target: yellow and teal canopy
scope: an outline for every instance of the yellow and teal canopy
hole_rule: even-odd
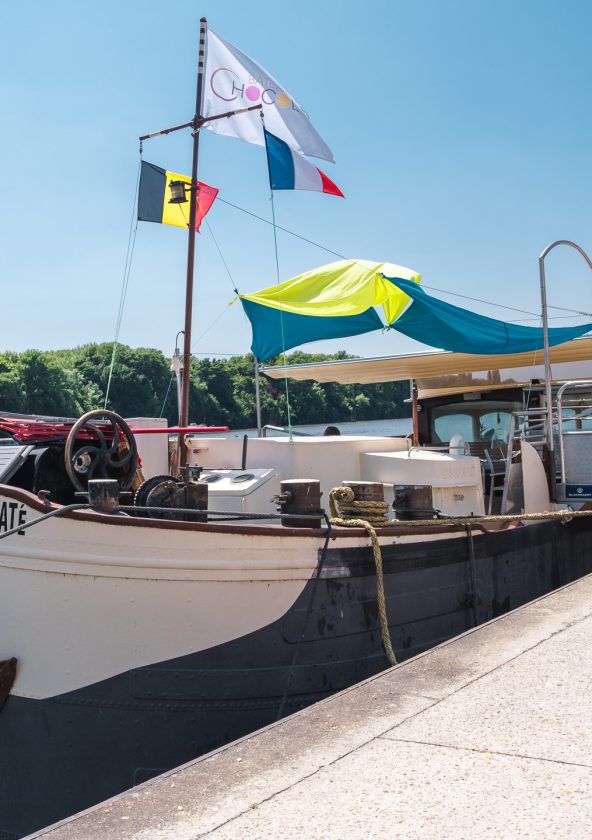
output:
[[[312,270],[273,287],[252,294],[240,295],[241,302],[253,328],[252,352],[260,362],[281,352],[312,341],[356,335],[385,328],[374,307],[382,306],[386,325],[393,323],[409,303],[409,295],[386,278],[392,277],[418,284],[421,278],[418,272],[390,263],[361,260],[342,260]]]
[[[430,296],[422,289],[400,278],[391,278],[390,282],[409,295],[413,301],[393,325],[393,329],[427,345],[454,352],[481,354],[509,354],[541,350],[543,346],[543,330],[538,327],[526,326],[487,317],[453,305]],[[549,328],[549,346],[558,345],[589,332],[592,328],[592,322],[581,325]]]
[[[390,328],[427,345],[454,352],[478,354],[508,354],[533,351],[543,348],[543,331],[539,328],[510,323],[477,314],[432,297],[419,287],[420,275],[410,269],[392,264],[359,260],[335,262],[306,273],[284,283],[253,294],[239,296],[253,329],[252,353],[262,362],[284,351],[312,341],[349,336]],[[549,346],[557,345],[592,331],[592,322],[581,325],[549,329]],[[382,306],[385,322],[381,320],[375,308]]]

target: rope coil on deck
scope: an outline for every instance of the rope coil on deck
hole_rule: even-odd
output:
[[[387,502],[367,501],[355,501],[354,492],[349,486],[332,488],[329,495],[329,504],[331,515],[330,524],[345,527],[360,527],[365,529],[371,541],[376,571],[377,600],[382,639],[388,661],[391,666],[396,665],[397,661],[391,642],[386,611],[382,557],[380,545],[375,531],[375,527],[384,527],[388,524],[387,513],[389,506]]]
[[[375,527],[385,527],[388,523],[387,513],[389,508],[388,503],[383,501],[357,501],[351,488],[347,486],[333,488],[330,493],[329,503],[332,518],[341,518],[347,521],[351,527],[351,519],[358,518]]]

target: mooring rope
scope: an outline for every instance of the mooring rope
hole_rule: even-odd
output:
[[[381,549],[375,530],[376,527],[383,527],[388,524],[387,513],[389,506],[387,502],[367,501],[355,501],[353,490],[349,486],[333,488],[330,492],[329,501],[331,516],[330,521],[332,525],[347,527],[361,527],[365,529],[371,541],[376,571],[377,600],[382,639],[388,661],[391,666],[396,665],[397,661],[392,645],[389,631],[384,588],[384,580]]]
[[[584,518],[592,516],[592,510],[559,510],[555,511],[546,511],[539,513],[525,513],[490,515],[472,516],[441,516],[437,518],[410,520],[388,520],[388,527],[397,526],[414,527],[452,525],[465,526],[478,525],[486,522],[503,523],[534,521],[544,521],[548,520],[566,522],[579,518]]]
[[[330,493],[329,501],[331,516],[347,519],[349,525],[353,518],[359,518],[375,527],[385,527],[388,523],[387,513],[389,508],[388,503],[383,501],[357,501],[351,488],[347,486],[334,488]]]

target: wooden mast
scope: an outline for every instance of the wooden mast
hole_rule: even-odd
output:
[[[193,140],[192,170],[191,174],[189,220],[188,225],[188,240],[185,311],[183,362],[179,424],[181,428],[187,427],[189,420],[189,393],[191,358],[191,337],[195,248],[195,226],[197,207],[198,181],[199,133],[202,126],[208,122],[232,117],[243,113],[262,109],[261,104],[244,107],[204,118],[201,113],[202,109],[203,85],[207,32],[207,20],[203,16],[200,20],[200,30],[195,113],[191,121],[139,137],[140,142],[156,137],[168,134],[188,127],[192,128]],[[182,469],[186,464],[186,450],[183,444],[183,433],[179,437],[178,465]]]
[[[205,17],[200,19],[200,32],[196,100],[195,113],[192,126],[193,130],[193,148],[191,182],[191,196],[189,218],[185,312],[183,364],[180,427],[187,427],[189,418],[189,391],[191,356],[191,337],[194,269],[195,247],[195,227],[198,183],[197,182],[200,128],[202,120],[201,110],[202,106],[202,93],[207,22]],[[180,445],[179,460],[180,467],[186,464],[186,452],[184,447]]]

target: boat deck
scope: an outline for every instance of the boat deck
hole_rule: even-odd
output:
[[[108,840],[115,838],[154,840],[201,838],[332,838],[403,837],[407,838],[516,837],[588,838],[592,832],[592,658],[588,652],[592,629],[592,576],[588,576],[244,739],[33,836],[53,840]]]

